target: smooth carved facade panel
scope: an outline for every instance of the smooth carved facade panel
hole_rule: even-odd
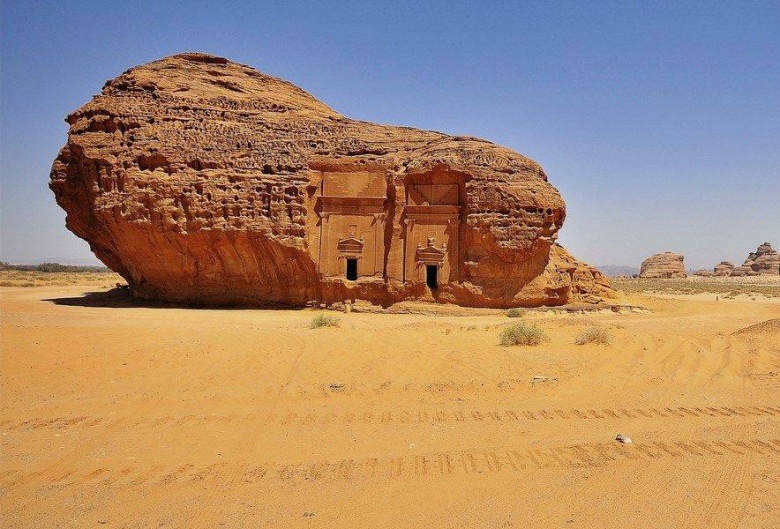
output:
[[[344,277],[346,273],[347,259],[357,259],[357,277],[382,277],[384,269],[384,241],[387,180],[381,174],[366,172],[351,172],[347,173],[329,172],[323,173],[319,189],[317,209],[320,219],[319,245],[317,259],[317,263],[320,274],[324,277]]]
[[[383,273],[384,241],[384,221],[372,215],[333,214],[322,218],[322,243],[320,251],[319,266],[320,273],[325,277],[345,277],[346,259],[351,258],[358,259],[358,277],[373,276],[382,277]],[[355,251],[344,243],[351,239],[362,243],[361,251]]]
[[[317,259],[318,269],[323,278],[346,278],[347,259],[357,259],[357,281],[367,277],[384,278],[387,270],[400,269],[402,282],[426,283],[426,265],[437,265],[439,283],[445,284],[459,281],[459,237],[461,225],[460,187],[454,177],[438,176],[434,182],[430,176],[423,177],[421,183],[409,183],[404,187],[398,215],[391,218],[391,200],[386,196],[387,184],[386,177],[381,173],[323,173],[317,199],[317,209],[320,219]],[[398,223],[398,228],[387,235],[387,222]],[[385,251],[397,246],[401,252]],[[397,264],[392,259],[401,259]]]
[[[421,257],[421,251],[432,247],[441,250],[444,254],[438,275],[440,284],[458,281],[458,260],[459,208],[455,206],[407,206],[405,216],[406,229],[405,272],[405,281],[425,283],[426,274],[425,265],[430,263]]]
[[[386,197],[387,193],[387,182],[383,173],[354,171],[356,172],[325,172],[322,176],[321,196],[360,198],[367,197]]]

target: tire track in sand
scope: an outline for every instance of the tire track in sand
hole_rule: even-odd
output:
[[[48,485],[66,489],[86,483],[102,482],[107,485],[136,487],[223,483],[226,476],[238,476],[245,484],[270,481],[294,487],[302,482],[355,481],[378,484],[391,480],[450,479],[475,477],[482,474],[505,473],[528,473],[551,468],[596,468],[622,461],[639,463],[645,460],[732,458],[739,455],[742,462],[735,467],[735,474],[724,474],[718,479],[725,482],[739,480],[741,491],[738,495],[741,501],[748,495],[743,491],[749,481],[749,463],[754,455],[777,457],[780,453],[780,439],[747,438],[692,441],[688,439],[641,442],[628,446],[613,442],[533,447],[528,446],[458,450],[390,457],[350,458],[332,461],[232,463],[223,461],[199,465],[187,463],[145,469],[124,467],[69,470],[67,476],[55,477]],[[713,502],[706,515],[707,519],[718,520],[717,504]],[[75,484],[66,479],[75,474]]]
[[[204,415],[188,414],[181,416],[146,417],[129,422],[123,426],[141,428],[195,426],[217,422],[229,424],[236,421],[251,420],[259,425],[366,424],[385,425],[445,423],[453,424],[474,422],[489,423],[508,423],[524,421],[596,420],[645,418],[650,419],[690,419],[770,417],[780,416],[780,405],[710,406],[675,406],[644,408],[628,408],[510,409],[505,408],[483,409],[466,408],[452,409],[383,409],[327,413],[309,412],[301,413],[295,412],[277,413],[277,402],[272,402],[265,411],[242,414]],[[72,428],[81,429],[101,426],[111,419],[107,417],[79,417],[38,418],[10,424],[4,431],[14,434],[43,429],[56,430]],[[296,366],[295,361],[287,374],[288,386],[294,377]],[[286,386],[279,389],[280,397]]]

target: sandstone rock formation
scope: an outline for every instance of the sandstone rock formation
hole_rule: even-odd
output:
[[[655,254],[643,261],[641,265],[639,277],[644,278],[661,278],[665,279],[672,278],[686,278],[687,276],[683,262],[684,256],[670,252],[665,253]]]
[[[714,276],[722,277],[725,276],[729,276],[735,267],[731,262],[727,261],[723,261],[714,267]]]
[[[714,273],[711,271],[707,269],[699,269],[694,272],[695,277],[696,276],[705,277],[713,277]]]
[[[768,241],[758,246],[756,252],[750,253],[743,265],[734,269],[731,274],[732,276],[749,275],[747,276],[760,275],[780,275],[780,254],[774,250]]]
[[[50,186],[67,215],[66,226],[89,243],[96,256],[127,280],[135,296],[194,304],[297,305],[359,299],[387,305],[406,298],[476,306],[502,307],[599,301],[614,294],[603,274],[572,257],[554,241],[565,217],[565,203],[537,163],[508,149],[480,139],[350,120],[290,83],[218,57],[188,52],[134,68],[105,84],[101,93],[67,117],[70,129],[67,142],[52,165]]]

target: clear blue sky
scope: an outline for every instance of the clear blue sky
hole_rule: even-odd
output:
[[[541,163],[568,203],[568,217],[559,240],[576,255],[594,264],[639,264],[648,254],[668,250],[684,253],[688,267],[711,267],[724,258],[741,262],[761,241],[780,242],[780,1],[571,2],[308,2],[17,2],[5,0],[1,4],[0,169],[1,182],[0,259],[23,263],[45,258],[89,259],[88,246],[64,229],[64,216],[47,187],[50,164],[67,137],[63,117],[99,92],[104,82],[130,67],[177,52],[196,50],[224,56],[292,81],[342,113],[353,118],[479,136],[517,150]]]

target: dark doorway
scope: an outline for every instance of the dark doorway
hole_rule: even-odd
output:
[[[426,283],[429,288],[433,290],[438,288],[438,265],[426,265]]]
[[[358,276],[357,267],[358,259],[346,259],[346,276],[347,280],[356,281]]]

